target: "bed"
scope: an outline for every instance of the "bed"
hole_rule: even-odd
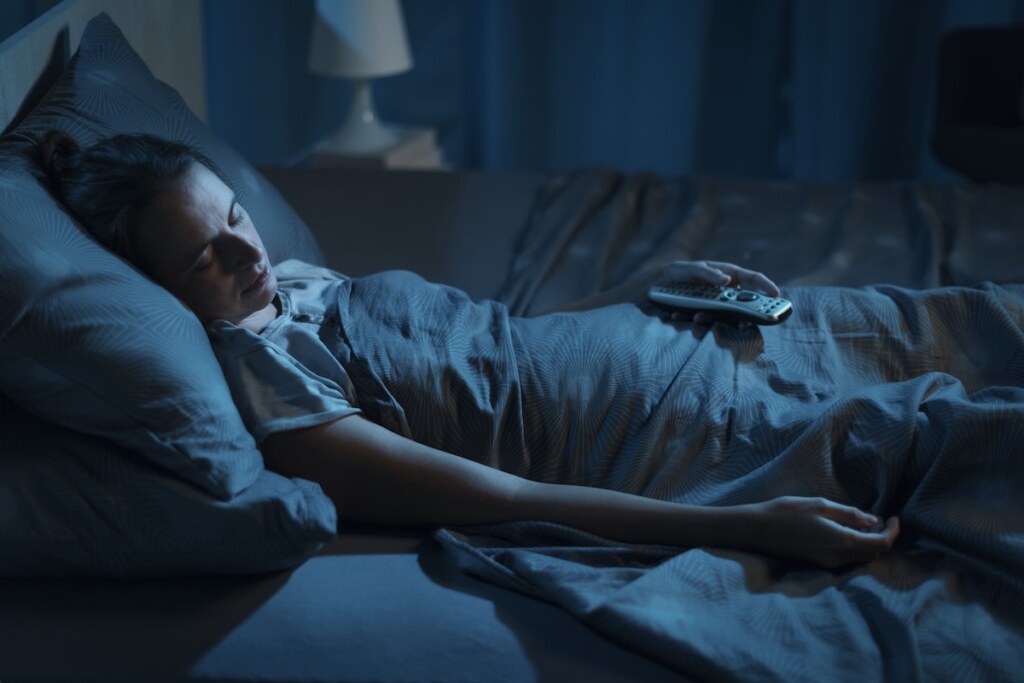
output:
[[[1024,190],[1016,186],[909,182],[833,185],[697,177],[667,178],[591,167],[561,174],[253,168],[205,128],[199,1],[76,0],[58,6],[0,46],[4,138],[0,142],[0,323],[3,454],[0,469],[0,681],[823,680],[1018,680],[1024,668],[1024,512],[1021,499],[1024,444],[1021,284],[1024,278]],[[730,260],[769,273],[810,317],[765,337],[716,325],[704,344],[740,356],[769,341],[823,349],[838,338],[868,344],[898,336],[904,322],[878,301],[931,321],[924,353],[973,368],[977,387],[934,376],[908,377],[896,399],[851,401],[846,416],[877,407],[860,442],[863,459],[881,451],[876,434],[890,434],[892,452],[916,453],[916,459],[877,458],[889,468],[922,466],[923,453],[939,453],[926,479],[933,488],[967,489],[947,500],[896,486],[873,502],[881,512],[892,503],[909,515],[908,531],[893,553],[864,567],[827,571],[725,549],[624,546],[553,525],[526,523],[427,532],[352,527],[310,484],[268,474],[229,406],[219,372],[202,346],[202,331],[128,267],[93,248],[40,189],[19,154],[46,127],[61,127],[85,138],[129,130],[169,135],[200,145],[235,182],[276,261],[295,256],[356,276],[402,268],[530,317],[613,287],[649,267],[675,258]],[[864,496],[865,475],[810,470],[834,495]],[[826,421],[779,437],[776,450],[798,458],[800,438],[831,444]],[[852,307],[875,320],[865,329],[838,331],[827,314]],[[762,486],[722,488],[700,500],[722,503],[783,490]],[[159,338],[183,350],[163,365],[145,355],[146,345]],[[146,303],[126,321],[102,302],[136,299]],[[984,360],[973,357],[978,337],[994,337]],[[136,328],[145,310],[155,311],[150,330]],[[946,432],[918,428],[927,421],[953,426]]]

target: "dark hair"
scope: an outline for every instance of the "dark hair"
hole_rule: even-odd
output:
[[[56,199],[103,245],[145,271],[136,246],[136,231],[139,213],[159,195],[171,189],[194,163],[200,163],[223,179],[222,175],[205,155],[188,145],[148,135],[136,134],[120,134],[81,148],[74,139],[62,131],[52,130],[44,135],[36,148],[37,162],[43,174],[42,179]]]

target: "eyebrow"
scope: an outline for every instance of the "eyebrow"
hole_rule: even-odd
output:
[[[183,272],[187,273],[193,270],[212,241],[213,240],[206,240],[198,249],[193,251],[196,255],[192,260],[190,264]],[[229,221],[232,214],[238,202],[237,196],[233,192],[227,215]]]

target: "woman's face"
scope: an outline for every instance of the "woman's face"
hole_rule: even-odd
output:
[[[238,202],[232,190],[204,165],[196,163],[191,166],[174,189],[161,195],[141,213],[136,230],[136,244],[144,268],[150,276],[185,303],[204,323],[217,318],[237,324],[272,305],[276,292],[277,283],[261,240],[249,216]]]

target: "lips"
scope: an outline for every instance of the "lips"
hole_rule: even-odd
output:
[[[267,280],[269,273],[269,268],[265,266],[256,278],[242,293],[248,293],[262,286]]]

